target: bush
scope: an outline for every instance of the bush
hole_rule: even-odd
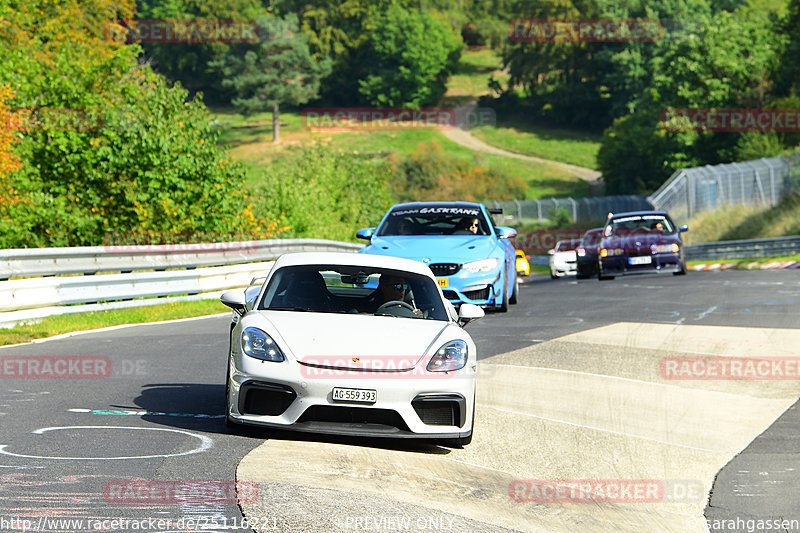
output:
[[[139,47],[118,45],[103,35],[112,12],[98,7],[98,16],[87,16],[88,4],[67,0],[55,4],[40,0],[10,13],[6,26],[14,31],[0,32],[0,45],[10,53],[0,55],[0,85],[8,83],[16,92],[7,105],[16,109],[21,126],[14,152],[22,166],[7,178],[2,186],[14,191],[13,202],[0,202],[0,247],[27,247],[101,245],[112,233],[116,243],[174,240],[184,242],[214,234],[217,239],[264,238],[275,233],[277,223],[255,216],[240,189],[244,173],[216,144],[218,132],[212,128],[210,114],[199,99],[189,102],[187,90],[169,85],[163,78],[137,62]],[[41,8],[46,9],[48,24],[40,24]]]
[[[330,239],[344,241],[352,241],[357,228],[377,225],[392,203],[388,187],[389,169],[385,163],[356,157],[350,154],[340,153],[319,144],[289,153],[288,157],[272,165],[266,174],[265,181],[252,191],[256,212],[275,218],[280,218],[287,227],[281,237]]]

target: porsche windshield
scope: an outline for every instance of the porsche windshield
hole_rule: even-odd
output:
[[[258,309],[308,312],[366,314],[418,318],[447,321],[448,317],[437,286],[434,281],[425,276],[408,272],[369,267],[334,265],[304,265],[280,268],[271,278]]]
[[[393,210],[388,216],[377,232],[377,236],[428,235],[491,235],[490,224],[478,207],[464,207],[434,206],[429,207],[400,208]]]

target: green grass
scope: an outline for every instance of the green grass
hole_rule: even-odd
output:
[[[70,332],[97,329],[109,326],[160,321],[209,315],[224,312],[229,309],[222,304],[216,299],[181,302],[132,308],[83,313],[77,313],[47,317],[36,323],[19,325],[12,328],[0,328],[0,345],[16,344]]]
[[[220,144],[227,145],[232,148],[240,145],[258,142],[272,142],[272,112],[257,113],[246,117],[236,112],[231,108],[211,108],[211,113],[217,121],[221,130]],[[281,111],[279,115],[281,126],[280,133],[289,135],[302,131],[302,118],[300,112],[296,110]]]
[[[260,182],[268,166],[283,155],[288,147],[317,142],[322,142],[344,152],[363,154],[374,154],[378,157],[387,157],[390,153],[408,154],[417,150],[419,146],[436,142],[442,146],[444,154],[472,162],[476,165],[498,169],[508,174],[520,176],[528,186],[526,199],[532,199],[559,196],[583,197],[589,195],[591,188],[589,184],[558,168],[502,156],[476,152],[451,141],[439,131],[418,129],[413,130],[327,132],[314,132],[302,129],[302,118],[298,111],[281,112],[281,133],[282,143],[278,145],[272,144],[271,113],[262,113],[244,117],[229,109],[215,109],[214,114],[222,128],[220,143],[229,146],[232,156],[243,164],[248,172],[247,185],[251,186]]]
[[[391,152],[407,154],[416,150],[420,144],[429,144],[435,140],[442,148],[444,154],[464,160],[483,167],[497,169],[507,174],[516,175],[522,178],[528,186],[526,200],[556,196],[587,196],[592,188],[586,181],[578,179],[569,173],[553,166],[543,165],[508,157],[477,152],[462,146],[452,141],[439,131],[419,130],[403,131],[353,132],[347,135],[341,135],[331,140],[331,145],[343,151],[386,155]]]
[[[511,122],[498,121],[497,127],[483,126],[472,129],[470,133],[489,144],[516,153],[553,160],[593,169],[598,168],[596,159],[600,144],[600,136],[588,133],[559,129],[550,129],[540,126],[536,126],[519,121]]]
[[[530,276],[550,276],[550,270],[549,266],[545,265],[531,264],[530,265]]]
[[[456,72],[452,75],[448,81],[446,100],[447,105],[456,105],[471,98],[489,93],[488,82],[491,75],[499,82],[505,86],[509,77],[507,73],[501,71],[502,60],[498,51],[487,48],[464,49]]]

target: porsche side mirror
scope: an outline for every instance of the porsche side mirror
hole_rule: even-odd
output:
[[[244,292],[240,290],[231,290],[223,293],[220,297],[220,302],[229,307],[240,316],[245,315],[246,302]]]
[[[475,320],[477,320],[485,316],[485,314],[482,308],[476,305],[467,303],[463,303],[460,307],[459,312],[459,323],[462,327]]]

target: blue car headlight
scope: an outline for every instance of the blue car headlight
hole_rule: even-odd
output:
[[[285,356],[271,337],[263,331],[257,328],[251,327],[246,327],[241,336],[242,350],[247,356],[266,361],[281,362],[285,360]]]
[[[456,340],[448,343],[439,348],[426,367],[428,371],[436,372],[453,371],[463,368],[467,364],[468,350],[467,343],[461,340]]]
[[[497,258],[488,258],[477,261],[466,263],[461,267],[469,272],[474,273],[487,272],[496,269],[498,265],[498,261]]]

